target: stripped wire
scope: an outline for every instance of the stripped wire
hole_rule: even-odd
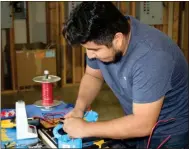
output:
[[[167,122],[171,120],[175,120],[175,118],[171,118],[167,120],[159,120],[152,129],[150,136],[148,140],[147,147],[147,149],[149,149],[151,138],[153,134],[154,130],[159,123],[163,122]],[[164,143],[165,145],[165,141],[166,142],[170,139],[171,135],[170,135],[166,138],[165,138],[163,142],[159,145],[157,149],[161,149],[160,148]]]

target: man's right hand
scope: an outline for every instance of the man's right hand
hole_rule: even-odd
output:
[[[84,114],[84,111],[83,111],[79,109],[75,109],[74,107],[74,109],[65,115],[64,118],[71,118],[72,117],[83,118]]]

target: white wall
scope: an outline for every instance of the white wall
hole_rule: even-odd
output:
[[[18,20],[14,20],[14,31],[15,39],[15,43],[27,43],[27,36],[26,32],[27,34],[26,27],[26,20],[25,19],[22,19]]]
[[[46,43],[47,40],[45,39],[47,38],[46,31],[46,11],[45,2],[32,2],[30,1],[28,5],[29,17],[29,29],[30,39],[30,43],[37,42],[42,42]],[[14,20],[15,41],[15,43],[27,43],[27,36],[26,23],[26,19],[24,19],[16,20],[18,19]]]
[[[36,42],[42,42],[46,43],[47,42],[46,25],[46,9],[45,2],[29,2],[29,23],[30,37],[30,41],[31,43]]]

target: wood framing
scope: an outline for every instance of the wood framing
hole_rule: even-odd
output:
[[[168,35],[171,39],[172,37],[173,25],[172,27],[173,23],[173,3],[175,2],[170,2],[168,3],[169,7],[169,11],[168,15],[169,13],[168,18]]]
[[[47,43],[50,43],[50,20],[49,15],[50,17],[49,6],[49,2],[45,2],[46,10],[46,31],[47,39]]]
[[[135,1],[131,1],[130,4],[130,15],[133,15],[131,16],[136,17],[136,2]]]
[[[164,0],[163,5],[163,27],[162,31],[166,34],[168,33],[168,14],[169,16],[168,11],[168,2],[165,2]]]
[[[66,83],[66,73],[67,67],[66,54],[67,56],[66,50],[67,48],[65,40],[60,32],[59,36],[60,34],[59,38],[60,37],[61,54],[62,59],[61,60],[61,76],[62,80],[61,82],[61,86],[64,86]],[[64,22],[65,22],[66,15],[65,14],[65,3],[67,2],[60,2],[60,22],[59,26],[61,32],[62,31]]]
[[[9,94],[16,93],[19,91],[17,90],[3,90],[5,91],[1,91],[1,95]]]
[[[183,31],[184,29],[183,34],[184,34],[183,37],[185,37],[181,40],[183,40],[183,51],[185,56],[189,63],[189,58],[188,53],[189,55],[188,51],[189,49],[189,2],[183,2],[185,3],[184,14],[184,18],[183,16],[184,22],[184,26]]]
[[[1,91],[4,90],[4,78],[5,80],[4,75],[4,52],[2,42],[2,30],[1,33]]]
[[[127,7],[127,3],[125,1],[121,1],[119,2],[120,4],[120,10],[124,16],[125,15],[128,13]]]
[[[12,77],[11,75],[12,81],[12,89],[15,90],[17,89],[17,84],[16,86],[17,81],[16,72],[16,58],[15,49],[14,44],[15,46],[14,33],[14,21],[13,8],[12,10],[12,28],[9,29],[9,37],[10,51],[11,67],[11,73]]]
[[[178,33],[179,29],[179,8],[180,2],[174,2],[173,5],[173,23],[172,27],[173,25],[172,30],[172,38],[178,45],[178,41],[179,35]]]
[[[29,3],[28,1],[24,2],[26,3],[26,31],[27,43],[30,43],[30,34],[29,27],[30,29],[29,22],[29,5],[28,7]]]

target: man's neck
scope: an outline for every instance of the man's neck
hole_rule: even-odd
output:
[[[123,48],[123,55],[125,55],[128,49],[129,44],[130,40],[131,30],[126,37],[125,35],[125,40]]]
[[[131,21],[132,20],[128,19],[128,23],[129,23],[130,30],[128,34],[128,35],[125,36],[125,38],[124,45],[122,51],[123,49],[123,57],[125,55],[128,49],[129,44],[131,35]]]

